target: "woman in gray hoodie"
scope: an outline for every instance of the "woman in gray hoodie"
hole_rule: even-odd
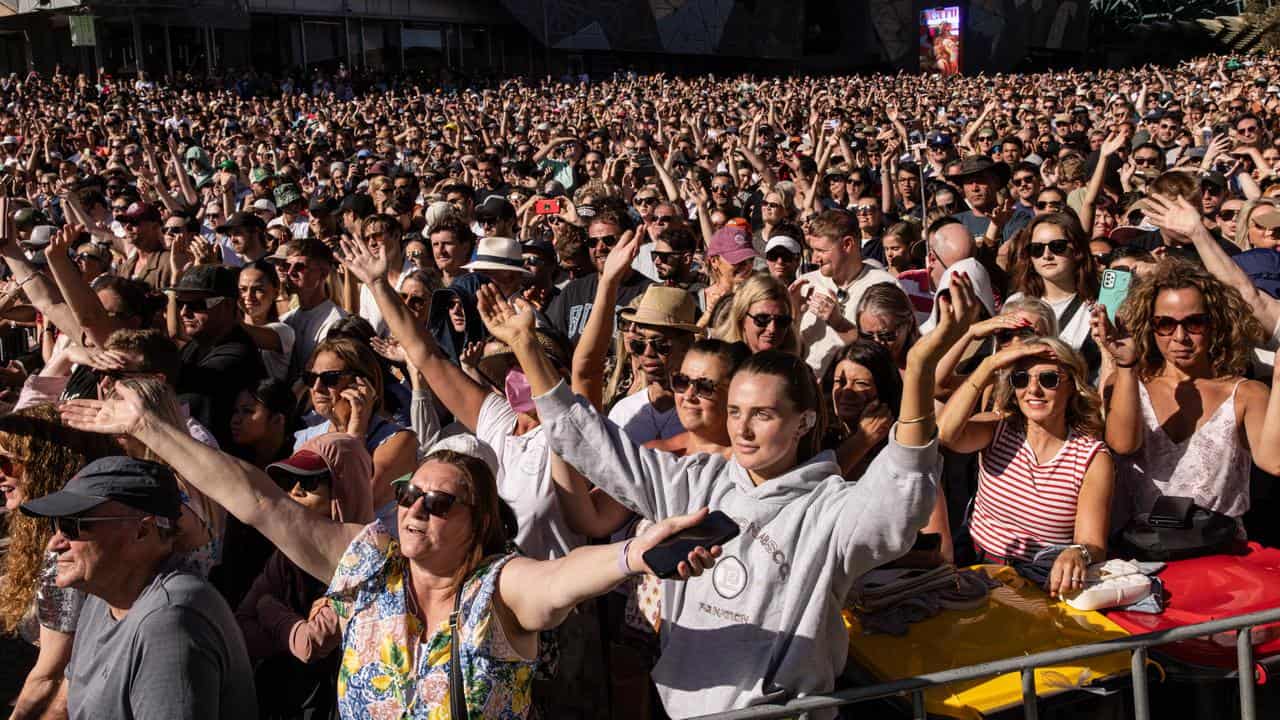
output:
[[[705,506],[728,513],[742,528],[711,573],[691,583],[663,583],[661,657],[652,673],[669,715],[685,717],[831,691],[847,657],[848,639],[839,610],[858,576],[908,552],[933,505],[938,459],[933,402],[933,378],[938,360],[963,333],[978,307],[967,277],[958,274],[939,309],[937,329],[920,340],[909,353],[899,417],[888,443],[856,484],[846,483],[831,452],[819,452],[819,389],[802,360],[770,351],[755,355],[734,374],[729,393],[729,428],[733,457],[702,454],[682,458],[634,445],[620,429],[571,392],[544,354],[533,333],[533,316],[528,307],[512,308],[496,293],[483,288],[479,296],[480,314],[494,336],[511,346],[525,371],[552,450],[610,495],[645,518],[656,521]],[[810,714],[816,717],[835,717],[831,711]]]

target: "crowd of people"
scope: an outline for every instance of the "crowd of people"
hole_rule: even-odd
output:
[[[345,73],[174,83],[61,74],[0,79],[0,387],[0,476],[7,544],[0,570],[0,629],[39,646],[11,717],[424,718],[682,718],[834,690],[849,653],[843,616],[867,571],[891,564],[1040,566],[1051,596],[1078,594],[1091,564],[1136,553],[1130,532],[1177,502],[1225,527],[1231,543],[1257,536],[1250,512],[1280,465],[1280,393],[1270,392],[1280,327],[1280,56],[1204,57],[1174,67],[989,76],[712,77],[622,76],[598,84],[511,80],[466,90],[387,85],[355,91]],[[690,550],[667,572],[647,552],[709,518],[723,512],[740,527],[734,539]]]

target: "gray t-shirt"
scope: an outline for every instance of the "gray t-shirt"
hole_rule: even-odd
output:
[[[70,720],[213,719],[241,720],[258,717],[253,674],[241,632],[228,605],[213,587],[198,576],[175,570],[162,570],[146,587],[123,619],[114,620],[105,601],[92,595],[86,600],[77,626],[72,655],[66,670],[68,682],[67,706]]]

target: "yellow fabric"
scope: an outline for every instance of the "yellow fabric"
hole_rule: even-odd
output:
[[[846,610],[844,616],[850,635],[850,659],[883,682],[978,664],[1001,659],[1128,636],[1129,633],[1097,612],[1082,612],[1052,598],[1007,566],[976,566],[1003,585],[992,590],[986,606],[966,611],[947,611],[912,626],[905,637],[865,634],[854,615]],[[925,692],[927,710],[930,714],[972,720],[1021,704],[1021,679],[1016,672],[996,677],[935,687]],[[1062,665],[1037,668],[1036,682],[1038,697],[1047,697],[1130,671],[1127,651]]]

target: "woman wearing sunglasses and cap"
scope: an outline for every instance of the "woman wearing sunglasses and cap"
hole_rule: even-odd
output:
[[[329,585],[326,593],[342,637],[337,683],[337,706],[344,719],[386,716],[415,718],[529,717],[534,669],[538,664],[540,631],[559,626],[579,603],[607,592],[632,575],[649,570],[642,556],[664,539],[705,519],[706,510],[665,520],[632,541],[580,548],[557,560],[535,561],[512,552],[493,474],[483,460],[447,449],[430,453],[412,475],[396,483],[398,542],[381,520],[367,525],[330,520],[303,507],[262,471],[190,439],[184,430],[152,415],[130,389],[110,401],[78,401],[64,407],[64,416],[73,427],[135,438],[236,517],[259,530],[305,573]],[[698,547],[677,565],[679,578],[693,577],[712,566],[721,549]]]
[[[1056,596],[1070,595],[1082,590],[1088,565],[1105,560],[1115,465],[1102,439],[1101,401],[1088,382],[1085,364],[1080,355],[1056,338],[1035,338],[1009,345],[982,361],[951,395],[939,419],[939,439],[944,446],[957,453],[978,453],[978,487],[969,524],[980,562],[1044,565],[1049,570],[1046,590]],[[977,407],[986,388],[995,382],[995,411],[984,413]]]

